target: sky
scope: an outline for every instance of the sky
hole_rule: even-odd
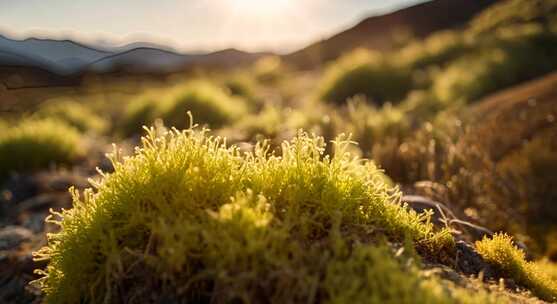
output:
[[[136,41],[146,41],[169,45],[181,51],[213,51],[226,48],[234,48],[250,51],[271,51],[283,53],[295,50],[315,41],[326,38],[353,25],[368,16],[381,14],[420,2],[420,0],[15,0],[0,0],[0,32],[14,38],[40,37],[45,38],[68,38],[90,43],[120,45]]]

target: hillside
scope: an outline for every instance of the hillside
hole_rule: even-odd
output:
[[[369,17],[353,27],[322,41],[317,42],[283,57],[285,61],[301,68],[311,68],[334,59],[351,50],[360,47],[383,51],[393,48],[394,38],[399,33],[409,33],[416,38],[422,38],[436,31],[460,27],[465,24],[475,15],[487,7],[498,1],[496,0],[479,0],[475,1],[463,0],[433,0],[393,12],[385,15]]]

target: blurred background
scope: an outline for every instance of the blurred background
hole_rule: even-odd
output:
[[[70,207],[69,185],[84,189],[98,167],[110,172],[111,166],[104,156],[116,142],[126,155],[131,153],[144,133],[142,126],[189,128],[192,123],[186,112],[190,110],[194,123],[208,128],[248,151],[257,140],[268,139],[278,151],[281,143],[303,129],[323,136],[328,143],[343,132],[356,142],[352,152],[375,161],[406,195],[442,203],[460,220],[493,231],[508,231],[526,247],[530,256],[544,261],[557,260],[557,0],[395,0],[383,1],[257,0],[65,1],[0,1],[0,229],[1,263],[19,267],[4,274],[0,299],[36,300],[36,295],[24,286],[33,276],[30,252],[44,244],[44,233],[56,228],[43,224],[49,210]],[[468,238],[474,239],[473,226],[459,227]],[[327,153],[336,153],[328,144]]]

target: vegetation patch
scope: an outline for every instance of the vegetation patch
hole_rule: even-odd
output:
[[[476,250],[487,262],[492,264],[498,268],[503,276],[513,279],[519,284],[523,285],[530,289],[535,295],[547,301],[553,301],[557,300],[557,282],[551,278],[551,275],[547,273],[535,263],[526,261],[524,252],[520,249],[513,245],[511,237],[505,234],[496,234],[490,239],[486,237],[482,241],[476,242]]]
[[[187,110],[191,112],[198,118],[199,123],[210,126],[212,128],[219,128],[223,126],[234,122],[246,114],[248,110],[245,100],[239,97],[229,95],[225,89],[206,81],[196,80],[161,91],[151,91],[141,95],[131,102],[124,116],[124,122],[122,125],[122,132],[126,135],[134,134],[145,125],[151,125],[157,119],[161,119],[167,124],[181,128],[185,128],[190,125],[185,114]]]
[[[48,119],[42,120],[25,120],[20,122],[16,125],[6,127],[0,135],[0,178],[5,178],[10,172],[20,172],[44,168],[51,164],[61,164],[68,163],[74,160],[82,154],[79,132],[75,129],[58,120]]]
[[[322,82],[318,99],[337,104],[344,104],[350,98],[359,95],[366,97],[369,100],[380,105],[388,101],[396,102],[404,98],[412,85],[411,73],[408,69],[394,65],[380,55],[361,50],[345,56],[336,63],[331,66],[326,73]]]
[[[335,157],[324,155],[324,143],[322,138],[300,133],[291,141],[283,143],[280,156],[272,152],[266,144],[258,143],[253,153],[241,154],[237,147],[227,147],[222,139],[209,136],[206,131],[186,130],[181,132],[174,130],[158,136],[152,128],[134,156],[121,159],[117,152],[111,156],[115,170],[95,183],[96,190],[89,189],[80,197],[74,190],[74,208],[55,215],[60,218],[61,232],[49,236],[49,245],[36,254],[36,258],[48,260],[48,267],[38,282],[50,303],[102,302],[152,291],[193,301],[205,299],[227,302],[240,299],[249,302],[264,300],[283,302],[296,302],[314,299],[334,299],[331,282],[325,284],[327,264],[331,267],[327,271],[336,272],[334,264],[338,242],[345,243],[343,258],[348,263],[363,263],[367,259],[374,259],[374,249],[353,250],[353,245],[359,243],[373,245],[378,236],[396,240],[410,239],[419,248],[433,254],[452,248],[454,240],[447,230],[435,231],[427,213],[418,214],[399,203],[400,193],[385,184],[383,175],[372,162],[359,159],[345,152],[349,142],[337,139]],[[364,277],[354,278],[364,283]]]
[[[178,128],[184,128],[188,126],[187,117],[183,114],[189,110],[197,118],[200,123],[208,125],[213,128],[219,128],[235,121],[245,114],[247,110],[244,100],[229,95],[221,88],[208,82],[196,81],[172,89],[164,102],[161,106],[157,115],[161,118],[169,125],[175,126]]]
[[[91,132],[100,134],[107,130],[108,125],[106,121],[95,113],[89,108],[83,104],[69,99],[56,99],[48,101],[45,105],[41,107],[37,114],[41,117],[50,118],[54,118],[65,122],[82,132]]]

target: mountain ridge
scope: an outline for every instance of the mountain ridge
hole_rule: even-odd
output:
[[[433,0],[420,3],[385,14],[372,16],[362,20],[352,27],[309,45],[301,49],[285,55],[281,57],[287,62],[300,68],[313,68],[328,61],[338,58],[341,54],[356,48],[361,47],[383,51],[387,51],[393,47],[396,34],[409,35],[418,38],[422,38],[436,31],[460,27],[484,9],[501,0]]]
[[[58,75],[69,76],[91,72],[100,72],[104,73],[122,69],[131,72],[171,72],[194,66],[211,66],[230,67],[236,64],[252,62],[263,56],[275,54],[264,52],[247,52],[231,48],[213,52],[183,53],[171,47],[149,42],[134,42],[120,46],[111,46],[103,42],[104,46],[96,46],[68,39],[38,38],[34,37],[18,40],[0,34],[0,51],[21,55],[30,60],[24,66],[37,66]],[[397,31],[411,31],[414,36],[423,37],[435,31],[461,26],[479,12],[500,0],[433,0],[406,7],[387,14],[373,16],[363,19],[354,26],[322,40],[318,41],[292,53],[280,56],[284,62],[298,68],[313,68],[326,62],[335,59],[344,53],[358,47],[362,47],[384,51],[392,49]],[[10,66],[9,57],[0,57],[0,66]]]

